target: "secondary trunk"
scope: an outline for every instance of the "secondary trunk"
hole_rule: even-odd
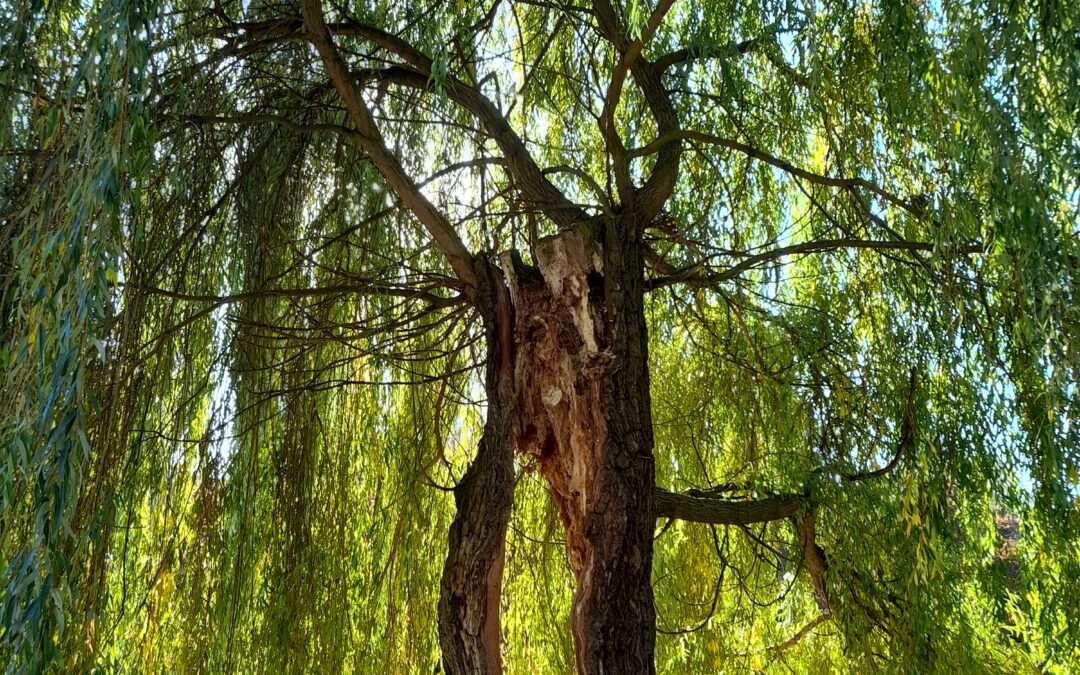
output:
[[[484,256],[475,262],[479,281],[478,303],[485,328],[487,365],[485,385],[488,399],[487,419],[476,457],[454,491],[457,511],[449,532],[447,558],[442,576],[438,609],[439,635],[444,671],[452,675],[501,673],[499,610],[505,546],[505,536],[513,496],[513,456],[516,438],[516,393],[513,372],[513,347],[510,330],[513,325],[513,309],[499,269]]]
[[[570,616],[578,673],[653,673],[655,617],[650,577],[654,526],[654,469],[643,298],[642,261],[632,222],[600,221],[541,241],[534,251],[538,268],[528,268],[506,255],[502,264],[516,312],[514,377],[520,400],[518,450],[532,456],[546,479],[565,527],[569,560],[577,581]]]

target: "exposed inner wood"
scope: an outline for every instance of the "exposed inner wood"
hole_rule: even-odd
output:
[[[617,672],[651,672],[655,627],[650,580],[654,477],[643,317],[626,309],[642,285],[627,278],[621,253],[590,227],[580,227],[540,241],[535,248],[536,267],[525,266],[510,254],[502,257],[502,266],[515,310],[514,342],[515,346],[514,379],[518,396],[517,451],[531,458],[547,483],[565,528],[568,559],[577,580],[570,618],[578,673]]]
[[[517,314],[515,337],[517,352],[514,375],[520,397],[518,451],[535,458],[540,471],[547,480],[567,532],[567,549],[572,569],[578,574],[583,569],[587,547],[578,518],[589,511],[595,498],[597,472],[607,439],[607,422],[600,406],[602,381],[609,373],[612,355],[604,349],[607,345],[597,286],[602,271],[599,256],[589,253],[580,234],[569,232],[538,246],[538,270],[527,270],[504,259],[505,271],[513,270],[510,287]]]

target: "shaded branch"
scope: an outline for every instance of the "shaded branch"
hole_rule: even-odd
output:
[[[800,495],[782,495],[751,501],[741,501],[675,493],[656,487],[654,500],[657,517],[674,518],[687,521],[724,525],[742,525],[780,520],[794,516],[807,501]]]
[[[472,297],[478,282],[471,255],[445,216],[436,209],[419,190],[404,170],[397,157],[388,150],[375,123],[354,82],[344,61],[334,45],[329,31],[324,21],[319,0],[304,0],[302,7],[305,28],[312,43],[321,56],[329,76],[345,105],[352,121],[360,135],[358,141],[393,191],[424,225],[448,260],[458,278],[466,287],[466,294]]]

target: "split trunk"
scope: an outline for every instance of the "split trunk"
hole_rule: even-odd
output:
[[[514,252],[502,255],[498,263],[479,257],[483,281],[479,299],[487,337],[488,419],[477,456],[456,492],[458,512],[451,530],[440,604],[440,640],[448,673],[499,672],[498,607],[504,549],[502,544],[511,503],[513,452],[519,453],[544,476],[565,527],[568,559],[577,581],[570,616],[578,673],[653,673],[655,617],[650,577],[654,523],[654,467],[647,366],[647,337],[643,309],[643,263],[635,224],[612,219],[593,221],[538,242],[534,249],[535,266],[524,264]]]

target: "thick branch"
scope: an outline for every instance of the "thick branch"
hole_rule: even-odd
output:
[[[729,500],[675,493],[657,487],[655,493],[656,517],[674,518],[688,521],[724,525],[742,525],[779,520],[792,517],[796,514],[805,502],[805,498],[800,495],[782,495],[751,501]]]
[[[302,10],[305,26],[312,43],[321,56],[331,80],[346,106],[351,120],[361,136],[359,142],[396,195],[417,217],[435,240],[439,248],[447,257],[457,277],[466,287],[466,294],[473,296],[477,283],[471,255],[447,219],[423,195],[405,172],[396,156],[388,150],[372,117],[349,73],[347,66],[334,45],[329,31],[324,21],[319,0],[304,0]]]

